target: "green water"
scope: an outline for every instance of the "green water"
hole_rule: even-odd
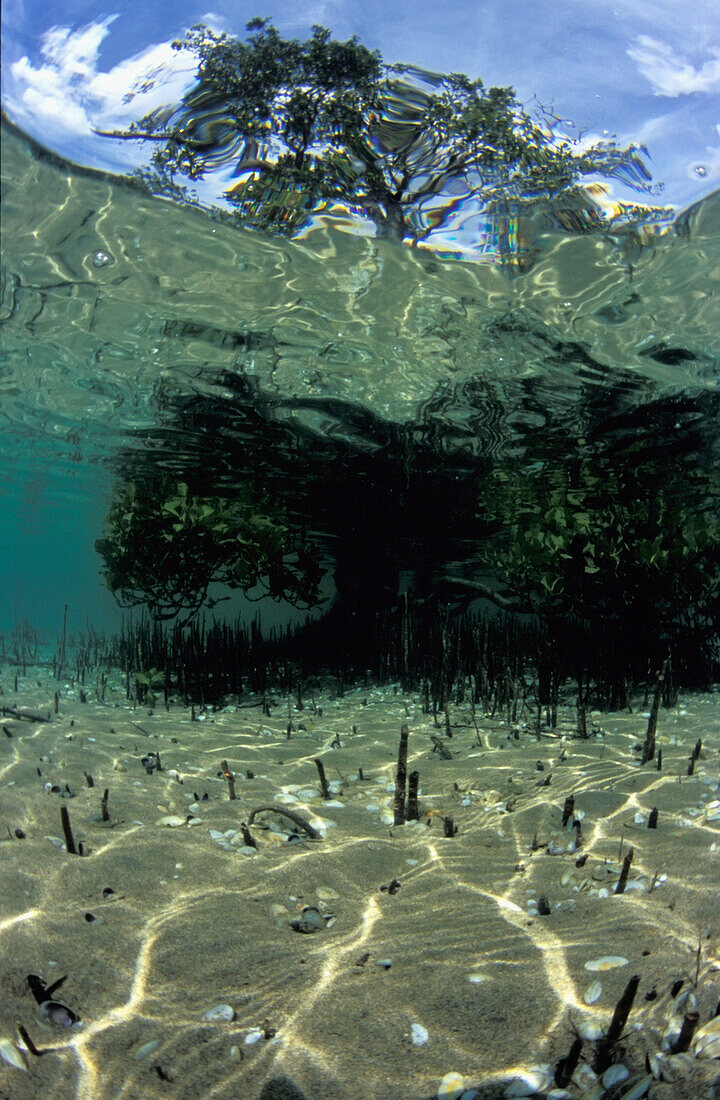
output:
[[[519,251],[469,261],[318,225],[298,240],[282,240],[223,224],[206,211],[147,196],[122,181],[73,167],[38,149],[13,128],[3,127],[3,296],[1,452],[3,466],[2,617],[6,626],[19,616],[55,630],[65,601],[81,625],[86,615],[110,626],[118,621],[91,544],[99,536],[116,470],[188,470],[211,488],[227,490],[250,474],[280,496],[297,524],[313,530],[324,553],[329,585],[338,543],[350,536],[334,520],[338,502],[355,493],[367,560],[380,569],[390,556],[395,574],[472,560],[474,530],[462,521],[463,486],[474,487],[497,462],[561,464],[589,440],[600,450],[633,442],[676,476],[718,465],[718,195],[711,196],[657,233],[562,232],[548,215],[522,222]],[[452,489],[458,527],[437,546],[437,527],[451,521],[424,481],[439,471]],[[417,474],[415,497],[402,497],[410,469]]]

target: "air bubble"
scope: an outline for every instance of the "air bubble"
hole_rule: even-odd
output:
[[[708,176],[709,172],[707,165],[703,164],[698,164],[692,167],[693,174],[699,178],[705,178]]]
[[[94,266],[98,268],[104,267],[112,262],[111,257],[103,251],[99,250],[94,253],[92,261]]]

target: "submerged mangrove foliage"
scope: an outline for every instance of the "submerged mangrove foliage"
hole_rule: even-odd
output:
[[[495,531],[481,555],[527,610],[541,615],[583,619],[613,618],[622,613],[667,621],[679,618],[690,605],[700,614],[720,610],[720,522],[708,499],[691,494],[704,479],[698,470],[691,485],[666,476],[662,482],[654,465],[622,463],[613,454],[588,458],[572,458],[531,469],[499,464],[485,485],[481,511]]]
[[[641,654],[651,665],[658,664],[664,654],[684,652],[685,660],[702,667],[705,655],[717,654],[720,619],[720,519],[717,476],[699,470],[673,476],[649,459],[639,460],[632,450],[626,454],[605,454],[527,466],[499,464],[484,484],[480,509],[491,533],[480,552],[480,560],[497,576],[500,586],[494,602],[528,612],[539,618],[552,647],[573,654],[577,679],[601,663],[614,670],[614,699],[624,697],[623,678]]]
[[[94,544],[105,565],[102,575],[121,606],[145,605],[154,619],[173,619],[189,622],[204,607],[214,606],[209,587],[216,582],[246,592],[260,586],[260,594],[308,608],[321,602],[318,591],[323,569],[306,540],[291,536],[282,507],[248,486],[236,488],[231,498],[197,493],[184,481],[162,474],[153,478],[119,483],[105,523],[105,535]]]

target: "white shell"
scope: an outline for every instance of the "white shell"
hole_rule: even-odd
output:
[[[578,1032],[579,1037],[588,1041],[595,1041],[604,1035],[604,1029],[598,1022],[591,1020],[586,1020],[579,1025]]]
[[[705,1059],[711,1059],[720,1058],[720,1016],[718,1016],[698,1029],[693,1038],[691,1049],[696,1056]]]
[[[584,964],[584,968],[589,971],[597,972],[601,972],[628,965],[628,960],[620,956],[603,956],[599,958],[589,961]]]
[[[609,1067],[602,1075],[601,1080],[604,1087],[608,1089],[613,1085],[626,1080],[630,1075],[629,1071],[624,1065],[617,1063]]]
[[[459,1073],[454,1072],[450,1072],[443,1077],[439,1087],[437,1096],[438,1100],[459,1100],[465,1088],[464,1079]]]
[[[698,1004],[696,995],[690,990],[685,993],[681,993],[674,1002],[674,1011],[679,1015],[683,1015],[688,1011],[697,1010]]]
[[[662,1068],[665,1061],[665,1055],[659,1051],[648,1055],[648,1063],[653,1076],[656,1080],[660,1079]]]
[[[218,1004],[206,1011],[203,1015],[202,1019],[207,1022],[224,1021],[231,1021],[235,1019],[235,1013],[233,1007],[227,1004]]]
[[[24,1055],[9,1039],[3,1038],[0,1041],[0,1057],[8,1064],[16,1068],[26,1071],[28,1067]]]
[[[174,828],[184,826],[188,818],[177,815],[166,815],[155,822],[156,825]]]
[[[585,1093],[595,1086],[598,1082],[598,1078],[592,1069],[587,1063],[582,1063],[577,1069],[573,1075],[572,1081]]]
[[[586,1004],[591,1005],[598,1001],[602,993],[602,986],[599,980],[595,980],[591,984],[585,992],[583,999]]]
[[[141,1045],[134,1054],[134,1059],[139,1061],[153,1053],[160,1047],[161,1041],[160,1039],[153,1039]]]
[[[645,1097],[650,1087],[653,1082],[653,1078],[651,1074],[647,1074],[635,1083],[626,1091],[622,1093],[622,1100],[640,1100]]]
[[[411,1031],[412,1041],[415,1046],[422,1046],[428,1041],[428,1032],[421,1024],[415,1023],[411,1027]]]
[[[554,1082],[554,1069],[548,1065],[534,1066],[518,1075],[509,1083],[504,1092],[505,1098],[516,1098],[532,1096],[551,1087]]]

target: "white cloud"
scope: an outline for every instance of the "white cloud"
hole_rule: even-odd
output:
[[[12,66],[12,74],[18,82],[25,85],[21,101],[24,109],[21,113],[51,120],[55,125],[59,124],[65,129],[81,133],[87,132],[91,127],[84,108],[69,96],[59,74],[47,68],[43,70],[33,71],[26,56]]]
[[[118,16],[111,16],[101,22],[89,24],[77,31],[73,31],[68,27],[55,26],[48,30],[43,37],[41,51],[47,62],[71,79],[76,78],[81,80],[92,75],[97,62],[100,45],[107,34],[109,27]]]
[[[26,55],[13,63],[10,69],[15,86],[8,98],[10,113],[19,120],[31,118],[36,125],[49,121],[69,133],[88,134],[92,128],[122,127],[131,120],[142,116],[161,103],[178,101],[195,68],[194,60],[183,52],[173,51],[169,42],[151,46],[104,72],[98,69],[100,47],[117,15],[77,28],[54,26],[41,37],[40,62],[35,65]]]
[[[673,46],[647,35],[642,34],[636,40],[636,44],[626,52],[637,64],[640,71],[653,86],[655,94],[671,97],[676,97],[697,92],[705,92],[720,91],[720,47],[714,46],[707,50],[711,57],[698,67],[678,54]]]

